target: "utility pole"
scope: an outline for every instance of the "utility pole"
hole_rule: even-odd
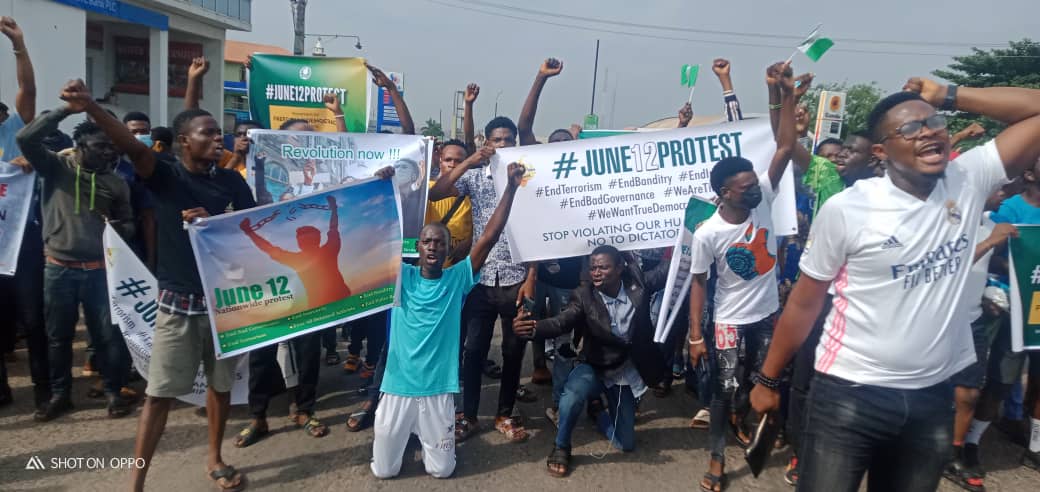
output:
[[[594,66],[594,73],[592,89],[591,93],[592,95],[591,101],[590,114],[595,114],[595,92],[597,79],[598,65],[599,50],[600,44],[600,40],[597,40],[596,44],[596,48]]]
[[[294,34],[293,55],[300,56],[304,54],[305,32],[305,13],[307,0],[290,0],[291,9],[294,29]]]

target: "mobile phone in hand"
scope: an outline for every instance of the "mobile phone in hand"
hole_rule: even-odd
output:
[[[522,301],[523,310],[529,313],[533,313],[536,305],[535,300],[527,297],[524,297]]]

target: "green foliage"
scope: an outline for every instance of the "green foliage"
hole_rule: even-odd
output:
[[[1040,88],[1040,43],[1026,39],[1019,41],[1010,41],[1008,48],[993,49],[986,51],[974,48],[971,55],[954,57],[954,61],[947,68],[933,71],[933,75],[958,85],[973,87],[1008,86]],[[988,131],[985,136],[963,142],[959,147],[966,149],[982,143],[996,136],[1006,126],[998,122],[969,113],[958,112],[950,119],[949,130],[952,135],[976,121]]]
[[[853,131],[865,130],[868,116],[870,112],[883,95],[876,82],[849,84],[845,82],[832,83],[814,84],[801,101],[809,108],[810,122],[810,130],[814,128],[821,91],[837,91],[846,93],[846,115],[842,130],[843,138]]]
[[[428,118],[425,122],[423,127],[421,127],[420,131],[423,136],[432,137],[437,137],[439,138],[444,137],[444,133],[441,124],[437,121],[432,118]]]

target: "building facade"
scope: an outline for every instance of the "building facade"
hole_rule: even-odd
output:
[[[58,95],[62,86],[70,79],[83,78],[95,97],[119,116],[130,111],[147,112],[155,126],[166,125],[182,109],[187,70],[193,57],[204,56],[211,61],[211,69],[203,84],[201,107],[216,115],[224,113],[222,65],[226,31],[231,30],[251,30],[251,0],[0,0],[0,14],[14,17],[24,31],[27,48],[33,61],[36,78],[38,111],[61,105]],[[0,100],[12,105],[17,86],[14,58],[10,50],[0,49]]]

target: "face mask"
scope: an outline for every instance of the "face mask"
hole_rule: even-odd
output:
[[[135,135],[135,138],[139,141],[143,143],[150,148],[153,146],[153,142],[151,136],[146,134],[147,135]]]
[[[761,202],[763,197],[761,189],[756,186],[745,191],[742,195],[740,202],[741,206],[749,210],[756,208]]]

